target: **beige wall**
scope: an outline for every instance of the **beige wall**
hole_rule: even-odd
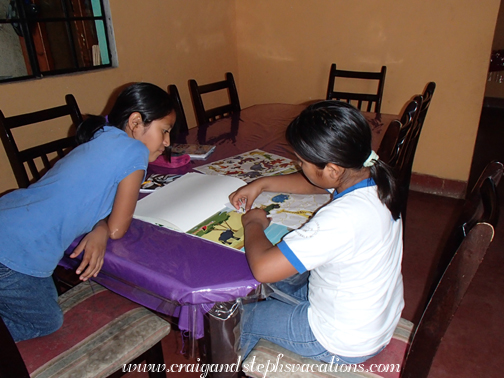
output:
[[[297,102],[324,97],[330,64],[334,62],[342,69],[377,70],[383,65],[387,65],[387,74],[382,112],[399,113],[404,103],[415,94],[421,92],[428,81],[436,81],[437,87],[419,144],[413,169],[417,172],[452,179],[467,180],[483,97],[494,28],[500,0],[441,1],[391,0],[376,1],[372,0],[351,1],[337,0],[258,0],[237,2],[237,19],[240,95],[244,103],[254,103],[260,101]]]
[[[467,180],[484,91],[487,70],[499,0],[434,1],[346,0],[148,0],[110,0],[119,58],[119,68],[91,73],[0,85],[0,107],[7,116],[61,103],[65,93],[73,93],[84,113],[101,113],[109,96],[115,88],[127,82],[149,81],[164,87],[173,82],[179,87],[190,126],[195,123],[186,81],[192,77],[202,83],[222,79],[225,71],[232,71],[236,78],[242,106],[265,102],[283,102],[298,103],[324,97],[330,63],[335,62],[340,68],[371,70],[387,64],[388,71],[382,108],[384,112],[399,113],[405,102],[415,94],[421,92],[428,81],[435,81],[438,85],[420,142],[414,167],[414,171],[450,179]],[[9,164],[2,150],[0,156],[0,192],[16,186]]]
[[[183,101],[190,126],[195,125],[194,113],[189,95],[187,80],[193,78],[202,83],[224,79],[224,73],[229,70],[238,74],[235,23],[235,0],[206,1],[200,0],[110,0],[111,9],[119,61],[118,68],[89,73],[0,85],[0,108],[6,116],[62,104],[66,93],[73,93],[83,113],[100,114],[113,90],[127,82],[144,81],[151,82],[165,88],[169,84],[173,83],[177,85]],[[11,168],[2,147],[0,153],[0,193],[8,189],[17,187]],[[56,133],[64,134],[66,130],[52,130]],[[44,135],[34,135],[35,139],[42,139]]]

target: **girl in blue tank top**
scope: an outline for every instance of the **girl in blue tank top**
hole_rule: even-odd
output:
[[[96,276],[101,269],[108,239],[122,238],[130,225],[138,196],[140,186],[144,178],[147,165],[161,155],[170,144],[170,132],[174,125],[176,117],[173,104],[168,93],[153,84],[145,83],[135,83],[121,92],[107,118],[99,116],[89,116],[77,129],[76,137],[78,144],[68,155],[61,159],[38,181],[27,188],[13,191],[0,198],[0,293],[0,315],[16,341],[42,336],[54,332],[61,326],[63,317],[57,302],[57,295],[51,275],[64,252],[78,236],[86,234],[70,256],[74,258],[82,254],[82,261],[76,271],[82,281]]]

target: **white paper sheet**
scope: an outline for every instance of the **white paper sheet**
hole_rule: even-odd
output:
[[[229,202],[228,195],[247,183],[235,177],[225,176],[206,175],[197,173],[189,173],[175,181],[155,191],[151,194],[138,201],[134,214],[135,218],[148,221],[152,223],[169,223],[185,233],[196,225],[224,208],[226,203]]]

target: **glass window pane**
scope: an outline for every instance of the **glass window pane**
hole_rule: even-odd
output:
[[[10,0],[0,0],[0,80],[22,77],[29,75],[27,67],[27,61],[26,48],[24,38],[20,38],[21,32],[19,23],[8,23],[7,21],[12,18],[17,17],[14,10],[10,4]]]
[[[31,33],[34,37],[35,48],[37,52],[41,72],[45,72],[55,70],[69,69],[78,67],[72,51],[71,44],[70,30],[69,25],[65,22],[47,22],[45,23],[38,23],[36,29]],[[46,60],[47,64],[41,63],[41,60]],[[42,33],[39,35],[36,33]],[[39,43],[37,39],[41,41]]]
[[[102,65],[106,65],[110,64],[109,51],[109,49],[106,36],[105,26],[103,21],[95,21],[95,25],[97,34],[98,41],[100,54],[100,60]]]
[[[27,68],[28,60],[25,61],[25,57],[26,47],[24,42],[24,38],[18,36],[11,24],[0,24],[0,80],[15,78],[29,75]]]
[[[39,10],[38,18],[62,18],[66,17],[63,7],[63,2],[60,0],[39,0],[37,4],[38,4]]]
[[[69,16],[72,17],[92,17],[93,15],[93,8],[91,2],[91,0],[68,0],[68,4],[69,8],[68,7]]]
[[[95,21],[75,21],[71,23],[73,32],[74,40],[74,44],[77,56],[79,67],[89,67],[93,66],[93,46],[97,46],[99,52],[97,33],[96,35]]]

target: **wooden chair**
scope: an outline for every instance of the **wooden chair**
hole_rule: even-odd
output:
[[[55,161],[61,158],[73,148],[77,145],[74,136],[67,137],[22,150],[19,149],[12,132],[13,129],[22,128],[35,128],[37,123],[53,120],[59,118],[68,117],[70,126],[72,124],[76,127],[81,123],[83,119],[79,108],[73,95],[69,94],[65,96],[66,104],[51,108],[9,117],[5,117],[0,110],[0,136],[18,184],[19,188],[26,188],[32,183],[39,180],[44,173],[51,168]],[[70,288],[81,282],[73,272],[67,271],[61,267],[57,267],[53,276],[59,294]],[[43,164],[43,168],[39,169],[35,163],[39,158]],[[30,181],[25,164],[25,162],[29,169],[32,177]],[[51,154],[56,156],[50,158]]]
[[[399,156],[397,161],[392,161],[391,164],[397,166],[396,170],[398,173],[399,182],[402,188],[403,214],[403,223],[406,219],[406,208],[408,197],[414,159],[418,143],[423,126],[433,95],[436,85],[433,81],[427,84],[427,85],[422,95],[414,97],[413,101],[415,101],[420,105],[417,117],[411,124],[411,130],[406,133],[410,133],[407,136],[408,141],[404,150],[403,156]],[[402,119],[401,122],[406,122],[412,117],[408,117],[407,121]]]
[[[398,145],[398,141],[400,137],[402,126],[401,122],[398,120],[393,120],[389,125],[383,138],[378,149],[377,153],[380,159],[384,162],[392,166],[392,162],[396,159],[400,146]]]
[[[360,110],[362,110],[363,101],[367,103],[366,111],[380,113],[385,80],[386,72],[386,66],[383,65],[380,72],[366,72],[358,71],[338,70],[335,63],[331,65],[326,99],[329,100],[334,99],[344,101],[348,103],[353,103]],[[375,80],[377,83],[377,89],[376,93],[362,93],[342,92],[334,90],[335,80],[336,77],[345,78],[367,80]]]
[[[53,153],[57,153],[58,158],[62,157],[72,148],[77,144],[73,136],[60,139],[20,151],[16,143],[12,133],[12,129],[26,126],[62,117],[69,116],[76,128],[82,121],[82,116],[73,95],[69,94],[65,96],[66,104],[64,105],[34,112],[15,116],[5,117],[0,110],[0,136],[18,184],[19,188],[25,188],[29,186],[30,182],[24,163],[27,163],[34,181],[37,181],[43,174],[47,170],[51,168],[54,159],[50,160],[49,154]],[[44,169],[40,170],[36,166],[35,162],[38,157],[43,163]]]
[[[413,162],[417,143],[420,133],[418,122],[418,118],[422,103],[422,96],[416,96],[407,104],[401,116],[400,121],[392,121],[385,135],[379,149],[378,154],[382,160],[391,166],[397,178],[401,207],[401,214],[404,224],[406,220],[406,212]]]
[[[429,298],[435,289],[435,284],[441,277],[444,271],[444,268],[452,258],[453,252],[460,244],[471,228],[477,223],[485,222],[490,224],[495,228],[498,222],[499,216],[499,208],[498,197],[496,193],[496,188],[502,178],[504,170],[503,164],[494,160],[488,164],[482,172],[478,180],[472,189],[467,195],[455,225],[435,265],[432,277],[433,284],[427,294]]]
[[[173,134],[175,141],[177,134],[187,135],[189,131],[187,122],[185,114],[183,107],[178,90],[176,85],[172,84],[168,86],[168,92],[172,98],[175,105],[175,110],[177,115],[176,122],[177,126]]]
[[[427,304],[420,321],[417,327],[405,319],[401,319],[388,346],[376,356],[368,360],[362,365],[362,369],[368,369],[376,364],[383,364],[389,369],[385,374],[375,370],[373,376],[379,376],[409,378],[426,378],[443,337],[485,255],[494,234],[494,228],[491,224],[484,222],[475,224],[471,229],[467,229],[467,234],[460,245],[452,251],[451,258],[447,266],[443,266],[443,274]],[[283,371],[268,371],[268,377],[337,377],[346,378],[369,377],[368,373],[350,370],[346,370],[334,372],[334,366],[302,357],[268,341],[260,340],[243,363],[250,368],[252,359],[256,365],[263,364],[263,369],[268,365],[268,361],[276,361],[279,354],[283,354],[282,360],[290,364],[303,364],[314,365],[299,374],[293,374],[284,367]],[[483,198],[487,198],[491,208],[489,213],[498,215],[497,194],[493,185],[481,185],[481,191],[485,193],[479,199],[477,208],[483,206]],[[263,372],[253,371],[244,372],[250,377],[261,377]]]
[[[420,129],[422,128],[432,99],[436,86],[436,82],[429,82],[424,90],[422,94],[422,100],[423,100],[420,112],[418,119],[418,121]]]
[[[223,117],[228,116],[241,110],[237,91],[232,73],[228,72],[225,80],[217,82],[202,85],[198,85],[195,79],[189,80],[189,85],[197,121],[199,127],[200,126],[212,122]],[[204,94],[227,89],[230,102],[227,104],[206,110],[201,96]]]
[[[2,352],[0,356],[0,377],[10,378],[63,377],[95,378],[100,377],[117,377],[127,374],[122,371],[124,364],[145,362],[156,367],[164,365],[161,341],[170,331],[170,324],[143,307],[115,294],[94,282],[89,281],[73,288],[58,298],[64,314],[63,328],[49,335],[15,343],[0,317],[0,338],[2,345]],[[167,377],[164,371],[148,373],[150,378]]]

